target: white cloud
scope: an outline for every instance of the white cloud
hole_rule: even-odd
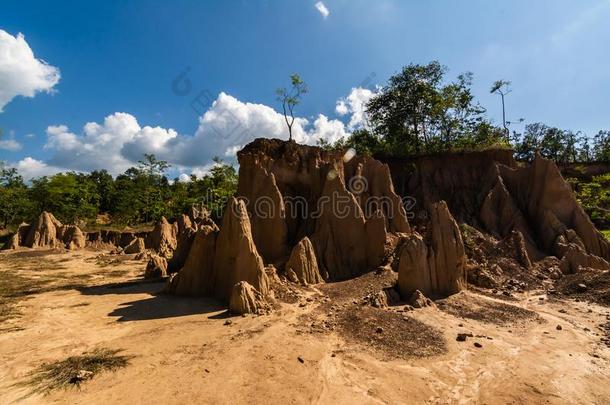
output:
[[[16,96],[32,97],[39,92],[52,92],[54,86],[60,81],[60,74],[59,69],[48,64],[44,61],[36,58],[32,50],[21,33],[16,36],[11,35],[5,31],[0,29],[0,112],[2,112],[4,107]]]
[[[0,140],[0,149],[2,149],[10,151],[17,151],[21,149],[22,145],[18,142],[13,139],[9,139],[5,140]]]
[[[153,153],[164,152],[165,144],[178,135],[172,128],[167,130],[159,127],[140,127],[135,117],[126,113],[115,113],[105,118],[103,124],[92,122],[85,124],[82,136],[71,132],[65,125],[51,126],[47,128],[47,141],[44,148],[55,152],[48,162],[54,165],[60,165],[72,170],[89,171],[100,169],[105,169],[114,174],[122,173],[140,159],[144,153]],[[123,149],[127,146],[138,150],[138,154],[131,159],[124,154]]]
[[[323,18],[327,18],[329,16],[330,12],[328,8],[326,6],[322,1],[317,1],[319,2],[315,3],[315,7],[322,16]]]
[[[283,115],[268,106],[261,104],[243,102],[225,93],[220,93],[210,108],[200,119],[200,124],[194,136],[179,136],[160,147],[157,154],[164,159],[184,166],[193,167],[207,165],[215,156],[233,158],[238,150],[251,141],[259,137],[288,139],[288,132]],[[330,141],[347,134],[343,123],[337,120],[330,120],[321,114],[311,126],[306,118],[296,117],[293,129],[293,137],[296,142],[313,145],[321,137]],[[142,149],[133,145],[127,145],[124,150],[131,159],[141,155]]]
[[[231,162],[235,157],[235,153],[249,142],[259,137],[288,139],[288,131],[283,115],[272,108],[262,104],[243,102],[225,93],[220,93],[210,107],[199,119],[199,126],[194,135],[180,135],[175,130],[158,127],[141,126],[135,117],[127,113],[115,113],[106,117],[102,123],[90,122],[85,124],[80,134],[73,132],[65,125],[51,125],[46,130],[47,140],[44,147],[52,156],[45,162],[31,160],[24,163],[30,172],[56,171],[56,167],[85,172],[104,168],[114,175],[122,173],[141,159],[144,153],[153,153],[160,159],[168,161],[176,170],[180,180],[185,180],[189,172],[201,178],[213,167],[212,159],[217,156]],[[348,129],[342,121],[320,114],[312,121],[302,117],[296,117],[293,128],[293,139],[299,143],[313,145],[321,138],[331,143],[349,135]],[[350,125],[356,127],[362,120],[362,110],[357,103],[368,98],[373,93],[365,89],[354,89],[345,99],[346,114],[350,114]]]
[[[187,183],[191,181],[191,177],[188,175],[184,173],[181,173],[178,178],[178,181],[183,183]]]
[[[337,101],[335,110],[340,116],[344,116],[348,114],[351,114],[350,120],[348,124],[348,129],[352,130],[368,126],[366,115],[366,105],[369,101],[376,93],[371,90],[360,87],[352,88],[350,93],[348,96]]]
[[[21,176],[26,180],[47,175],[51,175],[63,171],[61,168],[50,166],[46,163],[42,161],[35,159],[31,157],[26,157],[20,161],[15,164],[11,165],[11,166],[16,168]]]

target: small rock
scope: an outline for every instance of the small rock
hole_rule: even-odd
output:
[[[482,348],[482,345],[478,342],[474,342],[474,346],[478,348]]]
[[[559,312],[560,313],[566,314],[568,312],[564,309],[560,309]]]
[[[77,384],[83,381],[93,378],[94,373],[92,371],[84,370],[79,370],[76,375],[71,378],[70,381],[71,384]]]
[[[224,322],[224,325],[231,325],[233,323],[232,320],[228,319]]]
[[[562,330],[562,326],[561,325],[557,325],[556,328],[556,330]]]
[[[461,342],[466,341],[467,337],[473,337],[472,333],[458,333],[456,339],[456,341]]]
[[[385,330],[381,327],[379,325],[376,329],[376,333],[383,333],[384,331]]]
[[[304,357],[298,356],[297,358],[300,363],[304,363],[306,361],[302,358]]]
[[[582,283],[581,283],[577,285],[577,291],[579,292],[583,292],[587,291],[587,288],[586,284]]]

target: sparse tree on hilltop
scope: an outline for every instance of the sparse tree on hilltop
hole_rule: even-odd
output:
[[[294,109],[296,105],[298,105],[302,96],[308,92],[307,86],[297,73],[290,76],[291,85],[290,89],[282,88],[276,89],[277,99],[282,104],[283,114],[288,128],[289,136],[289,140],[292,141],[292,130],[295,119],[294,114]]]

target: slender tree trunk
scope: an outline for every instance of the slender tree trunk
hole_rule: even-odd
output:
[[[504,95],[505,94],[501,93],[502,104],[503,120],[503,126],[506,132],[506,134],[507,140],[510,136],[509,130],[506,123],[505,104]]]

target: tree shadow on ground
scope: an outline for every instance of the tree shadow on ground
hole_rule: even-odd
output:
[[[136,279],[132,280],[79,288],[80,293],[84,295],[106,295],[147,294],[149,297],[122,303],[107,316],[116,317],[118,322],[160,319],[220,312],[226,310],[226,306],[219,301],[212,298],[188,297],[181,297],[162,293],[165,286],[165,281],[153,280]],[[209,318],[221,319],[227,316],[221,313],[213,315]]]
[[[135,279],[130,281],[115,282],[79,288],[79,292],[84,295],[110,295],[133,294],[145,293],[152,294],[157,294],[161,292],[165,285],[164,281],[154,280]]]
[[[211,298],[195,298],[179,297],[161,294],[147,298],[124,303],[110,313],[109,317],[118,317],[118,322],[129,321],[135,321],[170,318],[224,311],[226,307],[216,300]]]

